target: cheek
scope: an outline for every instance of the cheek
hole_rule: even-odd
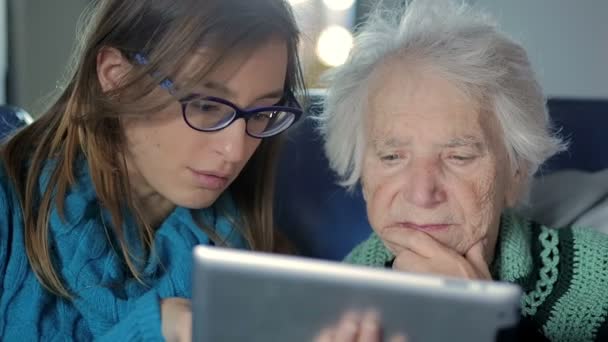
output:
[[[160,149],[161,147],[160,143],[154,141],[153,137],[157,136],[157,131],[153,128],[147,128],[138,122],[130,122],[125,128],[125,133],[127,145],[127,149],[132,157],[139,157],[147,154],[152,145],[155,149]]]
[[[373,152],[367,152],[364,158],[361,176],[361,180],[364,196],[369,204],[373,204],[379,200],[381,201],[390,186],[396,182],[384,169],[382,164],[373,154]]]
[[[378,223],[379,214],[378,209],[381,205],[382,200],[381,191],[381,186],[378,181],[378,177],[375,176],[373,172],[369,171],[374,169],[370,167],[369,162],[364,161],[363,169],[361,179],[362,191],[366,206],[368,220],[374,230],[375,230]]]
[[[362,176],[364,197],[366,202],[367,212],[370,223],[376,232],[380,228],[389,217],[391,208],[395,198],[398,196],[400,187],[399,180],[377,174]]]
[[[246,148],[248,157],[246,161],[244,162],[247,162],[252,156],[255,152],[260,146],[261,144],[261,140],[259,139],[251,138],[247,141],[246,146]]]
[[[244,167],[249,161],[260,146],[261,145],[261,141],[262,140],[249,137],[247,137],[247,139],[245,143],[245,157],[242,161],[240,165],[240,166],[241,171]]]
[[[478,174],[464,182],[459,190],[460,196],[459,200],[463,216],[468,224],[469,232],[473,239],[485,234],[491,229],[494,222],[500,214],[502,207],[500,199],[500,195],[497,191],[496,182],[496,174],[491,170],[485,173]]]
[[[125,122],[124,127],[128,150],[131,155],[137,159],[144,159],[151,158],[164,160],[179,155],[181,150],[186,150],[189,143],[193,138],[192,133],[188,127],[181,122],[181,118],[174,114],[173,107],[170,110],[161,112],[149,117],[142,117]]]

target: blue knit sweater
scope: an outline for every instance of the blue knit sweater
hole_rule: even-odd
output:
[[[0,166],[0,340],[7,341],[19,340],[32,341],[96,340],[113,341],[143,340],[148,341],[162,340],[159,299],[170,297],[191,298],[191,249],[198,244],[210,244],[209,238],[195,223],[195,217],[214,227],[217,233],[232,247],[245,248],[246,243],[227,218],[215,213],[218,208],[235,214],[236,210],[230,197],[226,193],[211,208],[194,211],[178,207],[165,220],[156,232],[154,255],[141,260],[145,285],[132,278],[121,257],[115,250],[106,232],[111,223],[109,213],[99,206],[87,169],[83,168],[77,175],[78,182],[65,197],[65,220],[61,220],[57,212],[53,211],[50,218],[50,234],[55,268],[63,278],[65,287],[75,295],[73,302],[61,299],[45,290],[35,276],[30,266],[25,252],[23,222],[16,194],[8,181],[4,169]],[[127,240],[136,239],[135,230],[126,223],[124,229],[132,234]]]

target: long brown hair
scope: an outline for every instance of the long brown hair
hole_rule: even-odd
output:
[[[228,56],[244,56],[273,36],[285,39],[288,47],[288,70],[285,87],[287,101],[304,88],[297,52],[299,33],[289,6],[284,0],[97,0],[83,15],[79,43],[74,55],[65,86],[51,106],[34,123],[17,133],[2,149],[2,158],[9,176],[18,194],[24,221],[25,246],[30,264],[42,284],[55,294],[69,298],[72,294],[64,287],[62,280],[52,264],[49,229],[49,217],[54,205],[63,218],[65,194],[76,182],[77,161],[82,157],[86,160],[99,202],[111,214],[113,235],[119,243],[121,253],[132,275],[139,279],[139,271],[131,257],[122,230],[125,208],[134,214],[144,249],[149,252],[153,249],[154,230],[147,222],[131,195],[124,157],[124,138],[119,117],[125,113],[143,114],[162,108],[170,103],[150,103],[141,100],[157,86],[158,80],[149,75],[161,74],[167,77],[175,76],[190,56],[203,46],[213,53],[207,64],[199,69],[188,83],[179,86],[185,93]],[[272,209],[274,186],[274,169],[278,138],[270,138],[263,141],[230,189],[239,210],[239,217],[231,218],[239,224],[252,249],[272,251],[274,230]],[[136,53],[146,54],[149,64],[132,68],[120,88],[103,93],[97,77],[96,60],[101,48],[116,48],[128,59]],[[54,163],[45,190],[40,192],[41,169],[50,162]]]

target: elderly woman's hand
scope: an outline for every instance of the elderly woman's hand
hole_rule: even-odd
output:
[[[388,248],[394,252],[396,257],[393,263],[393,268],[398,270],[410,272],[436,274],[461,278],[491,280],[491,276],[486,258],[484,256],[484,240],[478,240],[463,256],[452,249],[445,246],[423,231],[412,230],[406,234],[399,231],[389,232],[383,236],[384,241]]]

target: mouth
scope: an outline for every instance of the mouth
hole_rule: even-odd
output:
[[[230,174],[211,171],[196,170],[194,169],[188,168],[190,172],[191,172],[196,183],[202,188],[210,190],[220,190],[226,187],[230,179]]]
[[[421,224],[410,222],[398,222],[393,226],[400,228],[404,228],[417,230],[427,232],[435,232],[444,231],[450,228],[454,224],[444,223],[429,223]]]

